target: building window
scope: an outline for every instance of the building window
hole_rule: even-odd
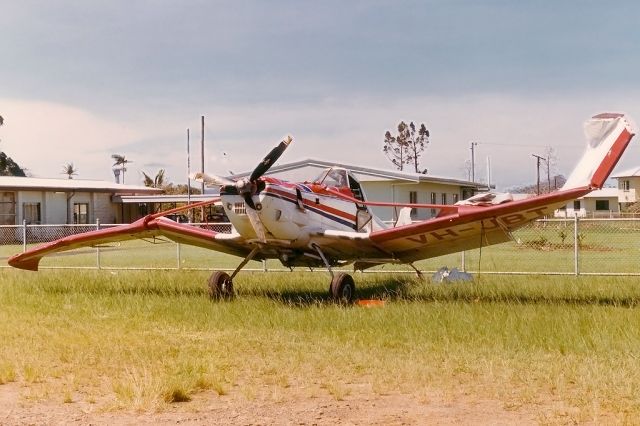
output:
[[[74,203],[73,224],[88,224],[89,220],[88,211],[89,207],[88,203]]]
[[[441,203],[442,205],[446,205],[447,203],[447,195],[446,193],[442,193],[441,196]]]
[[[458,202],[459,200],[459,194],[455,193],[453,195],[453,202],[454,204]]]
[[[573,209],[576,210],[580,210],[581,206],[581,204],[580,200],[574,200],[573,205]]]
[[[41,224],[41,214],[40,203],[36,202],[24,202],[23,205],[23,218],[26,222],[26,224]]]
[[[409,203],[412,204],[417,204],[417,191],[410,191],[409,194]],[[412,217],[416,215],[417,211],[417,209],[416,208],[412,208],[411,211],[411,215]]]
[[[620,182],[620,189],[622,189],[624,191],[629,191],[630,189],[630,181],[628,180],[623,180],[621,181]]]
[[[16,225],[16,213],[15,192],[0,192],[0,225]]]
[[[436,204],[437,202],[436,194],[435,192],[431,192],[430,197],[430,203],[432,204]]]
[[[609,200],[596,200],[595,205],[596,212],[597,211],[609,211]]]

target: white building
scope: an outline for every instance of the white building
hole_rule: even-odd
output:
[[[486,185],[453,178],[438,177],[429,175],[373,168],[356,165],[312,159],[305,160],[273,166],[267,174],[279,178],[292,181],[311,181],[324,170],[330,167],[340,167],[350,170],[360,182],[368,201],[403,203],[436,204],[453,204],[460,200],[468,198],[480,190],[486,190]],[[372,212],[384,221],[392,221],[396,219],[397,212],[394,208],[382,207],[371,207]],[[429,218],[436,214],[436,210],[426,209],[416,209],[412,214],[413,218],[417,220]],[[234,178],[247,176],[252,172],[247,172],[229,177]]]
[[[638,191],[640,188],[640,167],[636,167],[636,168],[617,173],[612,177],[618,181],[619,202],[624,205],[630,205],[640,200],[638,196]]]
[[[586,218],[586,217],[593,218],[620,217],[619,189],[615,188],[604,188],[599,190],[595,190],[588,194],[567,204],[564,208],[556,210],[555,217],[566,217],[571,218],[576,216]]]
[[[11,225],[22,224],[23,220],[30,224],[72,224],[95,223],[98,219],[103,223],[123,223],[132,221],[141,216],[138,205],[125,205],[114,200],[114,196],[129,195],[160,194],[161,190],[142,186],[122,185],[107,181],[74,179],[54,179],[7,176],[0,176],[0,225]]]

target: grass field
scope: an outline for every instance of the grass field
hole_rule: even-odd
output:
[[[263,390],[294,389],[303,394],[327,393],[339,400],[349,395],[355,385],[368,383],[379,396],[396,391],[415,395],[434,389],[453,395],[462,393],[500,400],[508,407],[563,405],[572,409],[571,420],[586,421],[605,413],[624,423],[640,417],[640,326],[640,288],[635,277],[505,276],[476,275],[474,283],[437,285],[406,276],[355,274],[360,297],[386,299],[384,308],[345,307],[330,303],[327,298],[328,277],[324,274],[288,273],[241,273],[235,281],[238,297],[228,302],[210,302],[204,288],[207,271],[90,271],[48,270],[34,273],[5,269],[0,271],[0,383],[19,382],[26,403],[44,400],[63,402],[87,401],[109,409],[161,410],[171,402],[188,400],[200,392],[239,393],[250,399]]]

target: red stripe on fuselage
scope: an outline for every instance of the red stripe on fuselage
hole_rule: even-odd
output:
[[[308,200],[303,197],[303,201],[304,205],[309,207],[318,209],[330,214],[355,222],[356,218],[355,216],[341,210],[322,204],[316,204],[314,201]],[[294,194],[271,187],[267,187],[264,192],[272,193],[287,199],[295,203],[298,200]],[[326,197],[325,194],[321,196]]]

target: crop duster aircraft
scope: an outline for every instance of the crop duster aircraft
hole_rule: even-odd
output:
[[[291,143],[291,138],[285,139],[262,160],[248,177],[236,180],[202,174],[194,176],[209,185],[220,186],[220,197],[211,200],[146,216],[131,224],[69,236],[40,246],[11,257],[8,262],[13,267],[36,271],[43,256],[77,248],[133,239],[148,239],[161,236],[182,244],[188,244],[235,255],[243,259],[231,275],[221,271],[213,272],[208,283],[210,296],[223,299],[233,294],[233,279],[250,260],[277,259],[286,267],[325,267],[331,276],[329,291],[332,298],[344,301],[352,301],[356,292],[354,281],[350,274],[332,271],[333,267],[354,264],[354,270],[363,270],[378,264],[391,263],[413,265],[414,261],[509,241],[513,231],[532,221],[549,215],[569,201],[602,187],[636,131],[632,121],[622,114],[604,113],[593,117],[584,124],[588,141],[585,153],[563,187],[557,191],[521,200],[513,200],[508,194],[482,193],[452,205],[383,203],[368,201],[359,182],[349,170],[337,167],[329,168],[310,181],[295,183],[280,180],[265,174]],[[220,233],[166,219],[165,215],[212,203],[221,203],[233,226],[233,233]],[[387,226],[370,212],[372,206],[401,207],[398,222],[393,226]],[[436,217],[412,223],[409,214],[411,208],[439,209]]]

